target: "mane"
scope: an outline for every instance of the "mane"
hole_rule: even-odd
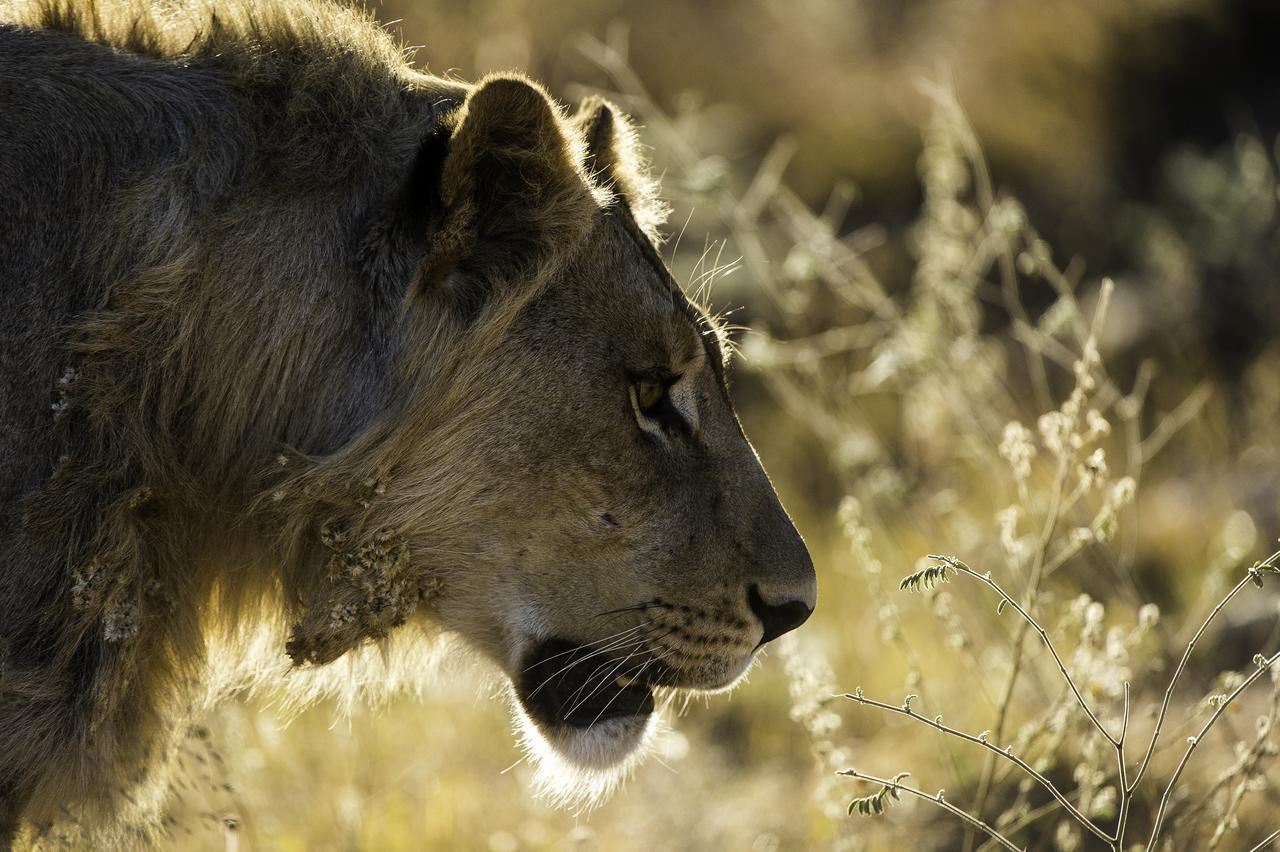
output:
[[[238,89],[259,91],[265,99],[287,90],[291,105],[283,113],[290,126],[302,131],[324,113],[358,116],[399,88],[440,85],[447,94],[452,84],[414,70],[410,63],[411,50],[402,47],[366,7],[325,0],[181,0],[161,4],[149,0],[0,0],[0,23],[61,33],[135,56],[209,67],[224,72]],[[652,243],[662,242],[660,232],[669,212],[633,126],[623,118],[615,128],[618,156],[612,172],[631,214]]]
[[[396,449],[411,444],[442,459],[459,450],[441,401],[462,399],[486,378],[457,367],[469,358],[449,320],[405,305],[435,224],[433,175],[446,155],[450,123],[471,87],[416,72],[392,37],[366,12],[319,0],[177,0],[0,0],[0,70],[53,81],[39,105],[49,122],[17,146],[11,192],[25,174],[34,175],[31,209],[0,241],[14,256],[0,274],[15,315],[31,311],[34,324],[2,342],[32,364],[31,399],[53,388],[55,403],[26,414],[0,470],[0,527],[16,517],[17,492],[24,491],[21,541],[1,539],[0,699],[22,709],[0,726],[0,846],[6,835],[5,784],[32,784],[32,811],[47,818],[77,800],[89,819],[118,816],[124,799],[144,813],[161,800],[181,727],[226,693],[286,679],[293,706],[327,694],[344,701],[422,687],[434,647],[405,616],[432,603],[432,583],[407,577],[406,496],[384,491]],[[622,180],[650,240],[656,231],[655,192],[638,160]],[[495,346],[519,306],[513,303],[482,322],[466,346]],[[462,485],[440,461],[429,485],[446,503]],[[38,195],[46,162],[63,164],[61,196]],[[430,374],[462,376],[449,389],[413,385]],[[428,528],[440,519],[414,516],[413,525]],[[405,421],[416,431],[396,443]]]
[[[301,91],[322,90],[333,96],[346,97],[349,105],[371,85],[380,85],[402,77],[408,70],[405,52],[367,10],[324,0],[221,0],[217,4],[203,0],[181,0],[162,4],[140,0],[3,0],[0,4],[0,22],[61,33],[138,56],[207,64],[231,74],[239,84],[262,86],[287,80]],[[348,74],[336,79],[332,72],[340,69]]]
[[[9,784],[30,788],[32,815],[47,819],[72,801],[86,821],[143,820],[162,798],[177,736],[221,694],[289,676],[290,701],[302,703],[326,693],[349,701],[376,682],[386,691],[421,687],[423,655],[412,629],[397,632],[395,656],[360,648],[344,671],[291,671],[283,651],[291,624],[324,576],[299,564],[317,558],[318,540],[289,567],[263,564],[261,546],[300,513],[323,506],[335,516],[358,512],[366,494],[315,494],[257,505],[237,495],[265,494],[358,435],[393,405],[398,379],[392,372],[403,296],[426,240],[430,210],[407,199],[424,145],[465,96],[468,87],[415,72],[391,37],[366,13],[329,3],[288,0],[145,4],[131,0],[0,0],[1,71],[46,79],[48,123],[21,141],[1,192],[17,192],[20,176],[32,175],[30,211],[0,242],[8,251],[4,296],[18,316],[31,313],[30,329],[15,323],[5,347],[32,365],[32,399],[54,388],[54,411],[3,411],[16,420],[0,486],[0,527],[22,525],[1,550],[0,698],[10,710],[0,728],[0,847],[10,829],[5,797]],[[65,196],[41,197],[39,161],[64,163]]]

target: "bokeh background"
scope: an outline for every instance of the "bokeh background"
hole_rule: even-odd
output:
[[[266,699],[234,701],[190,740],[191,788],[174,812],[178,848],[584,850],[963,849],[964,827],[925,803],[897,802],[881,817],[845,816],[845,804],[875,787],[832,774],[848,766],[887,776],[900,772],[1010,830],[1029,849],[1096,848],[1014,775],[986,768],[984,753],[903,719],[826,696],[859,688],[894,705],[913,692],[923,713],[1017,746],[1103,823],[1116,793],[1110,767],[1037,643],[1015,655],[1016,623],[984,588],[958,579],[923,597],[897,590],[929,553],[954,553],[1022,597],[1034,576],[1038,610],[1105,720],[1116,721],[1124,680],[1133,681],[1134,727],[1144,732],[1176,658],[1205,612],[1280,535],[1280,299],[1276,169],[1280,103],[1280,5],[1271,0],[604,0],[386,0],[373,11],[417,50],[418,66],[468,79],[506,68],[526,70],[566,101],[604,91],[636,116],[673,208],[665,252],[678,276],[738,326],[735,394],[745,425],[816,556],[822,599],[813,620],[731,695],[691,702],[621,793],[589,814],[559,811],[533,797],[500,687],[476,671],[447,672],[433,692],[372,708],[319,705],[289,720]],[[1173,848],[1248,849],[1275,829],[1280,803],[1269,754],[1276,748],[1274,684],[1264,677],[1200,746],[1174,798]],[[1161,787],[1214,694],[1276,643],[1275,583],[1241,594],[1201,642],[1171,711],[1171,745],[1156,752],[1151,789],[1134,801],[1141,842]],[[1055,454],[1051,420],[1083,383],[1073,445]],[[1100,307],[1103,277],[1115,287]]]

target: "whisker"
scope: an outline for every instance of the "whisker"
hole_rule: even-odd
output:
[[[529,695],[530,699],[548,684],[561,676],[574,667],[592,658],[619,648],[625,648],[640,644],[641,640],[635,640],[631,642],[624,642],[600,649],[578,660],[571,660],[546,677]],[[608,665],[608,657],[603,665]]]
[[[629,633],[632,633],[640,629],[644,625],[638,624],[629,628],[615,633],[601,639],[575,646],[567,650],[551,655],[540,660],[536,663],[526,667],[521,672],[526,673],[535,666],[568,654],[572,654],[579,650],[612,641]]]
[[[656,656],[651,656],[640,664],[627,676],[637,679],[650,667],[671,655],[672,651],[668,651],[664,653]],[[616,694],[597,715],[591,724],[595,724],[608,709],[616,699]],[[665,705],[661,708],[665,711]]]
[[[597,723],[603,715],[608,710],[621,694],[619,690],[606,704],[593,719],[590,724],[593,725]],[[653,661],[652,659],[642,664],[633,676],[637,678],[643,673],[648,666],[652,665]]]
[[[615,678],[617,671],[621,668],[640,650],[651,651],[646,647],[638,647],[621,660],[606,677],[600,679],[590,693],[576,703],[568,712],[571,713],[588,700],[606,684]],[[590,682],[608,663],[598,667],[585,679],[583,684],[572,694],[571,698],[582,690],[583,686]],[[659,655],[655,658],[651,653],[649,659],[637,664],[641,671],[651,663],[661,659],[668,654]],[[662,638],[671,634],[675,630],[668,630],[656,638]]]
[[[580,663],[620,647],[628,647],[643,640],[632,640],[625,642],[620,642],[597,650],[579,660],[570,660],[551,673],[529,694],[530,699],[548,684],[561,676]]]
[[[588,701],[616,677],[616,673],[641,649],[636,648],[619,662],[606,676],[599,679],[589,693],[576,702],[569,710],[565,712],[565,716],[570,715]],[[574,694],[576,695],[591,680],[587,679]],[[593,677],[606,666],[600,666],[592,673]]]
[[[593,695],[606,683],[613,677],[615,672],[628,660],[642,649],[644,644],[643,640],[634,646],[631,650],[621,661],[607,660],[597,667],[588,675],[584,678],[582,683],[570,696],[570,701],[579,694],[596,676],[613,662],[618,662],[608,676],[597,681],[592,691],[569,711],[570,712]]]
[[[527,697],[531,698],[549,683],[563,674],[571,668],[592,658],[616,649],[620,647],[625,647],[644,644],[644,636],[625,640],[619,640],[607,646],[595,650],[580,659],[569,661],[544,679]],[[579,648],[574,648],[564,654],[579,650]]]

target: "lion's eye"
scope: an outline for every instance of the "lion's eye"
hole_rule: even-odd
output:
[[[638,380],[635,384],[635,390],[637,403],[642,412],[646,414],[652,414],[663,400],[667,393],[667,387],[664,383],[653,377],[645,377]]]
[[[673,402],[670,391],[681,377],[666,370],[656,369],[633,378],[631,392],[634,409],[642,427],[647,431],[673,432],[688,435],[690,431],[688,424]]]

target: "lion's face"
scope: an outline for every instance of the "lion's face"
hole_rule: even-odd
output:
[[[654,708],[653,686],[714,690],[729,686],[746,671],[761,644],[804,622],[815,604],[815,574],[803,542],[785,513],[734,414],[724,380],[722,354],[708,320],[689,306],[621,207],[603,212],[583,248],[521,316],[493,363],[502,404],[486,433],[483,475],[493,488],[477,548],[486,568],[445,598],[444,618],[489,654],[510,677],[523,710],[551,741],[580,761],[609,763],[627,754],[638,741]]]
[[[439,393],[466,403],[405,459],[392,486],[400,502],[448,488],[450,499],[420,512],[423,524],[407,531],[411,551],[446,578],[431,615],[499,666],[509,680],[522,714],[563,758],[580,768],[599,769],[620,764],[642,742],[655,709],[655,691],[724,689],[740,678],[764,643],[804,622],[815,605],[815,574],[804,544],[781,505],[735,416],[727,388],[723,354],[712,322],[685,298],[633,217],[619,154],[618,118],[602,103],[569,125],[528,85],[507,80],[482,85],[471,97],[444,167],[443,196],[465,212],[452,214],[468,235],[427,283],[437,311],[460,310],[472,327],[483,329],[507,297],[519,304],[497,334],[470,332],[490,345],[474,345]],[[586,137],[587,161],[574,152],[574,132]],[[604,179],[619,192],[611,201],[593,184]],[[507,147],[495,156],[486,141]],[[420,486],[403,467],[419,471]]]

